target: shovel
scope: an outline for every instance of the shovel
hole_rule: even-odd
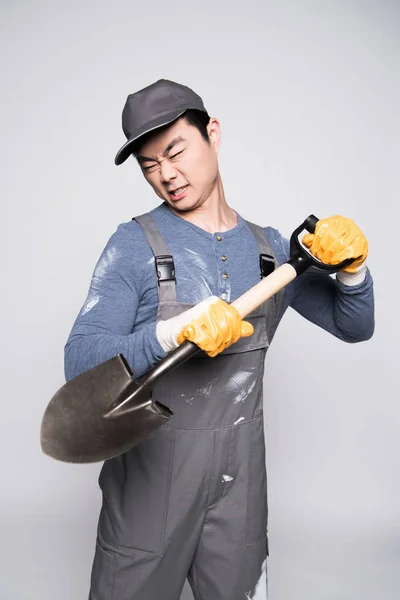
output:
[[[59,389],[50,401],[43,416],[41,427],[41,446],[44,453],[63,462],[88,463],[106,460],[128,451],[168,421],[173,414],[168,407],[152,400],[152,390],[155,383],[160,377],[183,363],[200,351],[199,347],[189,341],[185,341],[139,380],[132,380],[133,374],[122,353],[70,380]],[[302,273],[312,266],[331,273],[338,271],[349,265],[355,259],[348,259],[334,266],[324,264],[310,254],[300,243],[298,237],[303,230],[313,233],[318,219],[311,214],[293,233],[290,240],[290,259],[233,302],[241,317],[245,317]]]

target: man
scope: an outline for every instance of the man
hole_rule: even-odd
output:
[[[267,509],[262,394],[264,358],[278,324],[288,306],[347,343],[370,339],[374,327],[372,278],[366,266],[367,241],[354,222],[339,216],[319,221],[315,233],[303,238],[310,251],[324,262],[335,264],[349,257],[358,259],[334,278],[316,273],[305,273],[242,321],[230,303],[258,282],[273,267],[289,259],[288,243],[273,227],[262,228],[247,222],[227,204],[218,167],[220,123],[208,115],[201,98],[187,87],[167,80],[160,80],[128,97],[123,113],[123,129],[128,140],[115,157],[118,165],[133,153],[146,179],[163,202],[149,213],[119,226],[109,241],[95,269],[87,299],[75,323],[66,346],[65,363],[67,380],[122,352],[137,379],[186,339],[193,341],[204,351],[159,381],[152,397],[170,407],[175,415],[166,424],[125,455],[104,462],[99,481],[103,497],[91,583],[90,600],[178,600],[187,576],[196,600],[237,600],[266,597]]]

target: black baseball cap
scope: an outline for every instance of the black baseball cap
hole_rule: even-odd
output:
[[[160,79],[154,83],[128,96],[122,114],[122,127],[128,141],[120,148],[115,158],[115,164],[120,165],[127,159],[132,152],[133,143],[141,136],[164,125],[171,123],[189,109],[196,109],[207,113],[201,97],[188,87],[175,82],[164,79]]]

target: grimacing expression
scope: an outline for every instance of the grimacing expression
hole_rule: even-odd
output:
[[[219,122],[212,118],[207,126],[209,138],[209,144],[202,136],[198,129],[183,118],[179,118],[168,127],[156,133],[141,146],[136,156],[145,178],[160,198],[165,201],[174,209],[178,211],[188,211],[200,206],[211,196],[217,185],[219,171],[217,155],[220,142],[220,129]]]

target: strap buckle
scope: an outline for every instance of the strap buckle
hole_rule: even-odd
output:
[[[175,280],[175,273],[173,257],[170,255],[160,255],[155,257],[156,272],[158,280],[159,285],[161,281]]]
[[[266,277],[272,273],[275,269],[275,262],[273,256],[266,254],[260,254],[260,278]]]

